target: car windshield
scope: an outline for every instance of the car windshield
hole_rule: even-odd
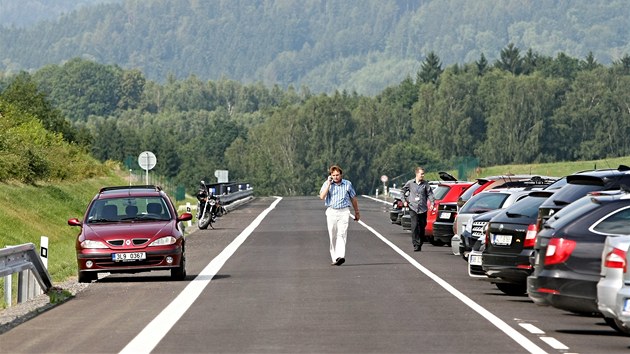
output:
[[[156,197],[127,197],[100,199],[95,201],[91,206],[88,212],[87,223],[93,223],[128,221],[151,220],[171,220],[170,212],[165,202],[160,196]]]
[[[480,213],[501,208],[507,198],[508,198],[509,194],[505,193],[500,193],[482,192],[469,200],[462,208],[459,213]]]

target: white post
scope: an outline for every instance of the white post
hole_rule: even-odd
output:
[[[191,212],[191,206],[190,202],[187,202],[186,205],[186,212]],[[188,220],[188,227],[191,227],[192,225],[192,221],[190,220]]]
[[[379,189],[377,188],[375,192],[375,197],[378,198]]]
[[[12,275],[10,274],[5,276],[4,277],[4,299],[7,307],[11,307],[12,305]]]

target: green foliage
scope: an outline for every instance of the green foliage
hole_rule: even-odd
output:
[[[76,180],[104,174],[105,168],[86,153],[82,148],[65,142],[60,134],[53,133],[45,129],[40,121],[33,116],[23,112],[15,106],[0,99],[0,181],[6,181],[15,180],[27,183],[33,183],[37,181],[58,180]]]
[[[315,92],[353,91],[373,96],[410,75],[415,78],[422,61],[432,53],[438,54],[444,66],[475,61],[483,56],[490,67],[497,61],[505,65],[503,69],[518,74],[529,74],[527,54],[513,49],[530,48],[549,58],[561,53],[580,59],[591,53],[599,62],[610,65],[630,50],[630,34],[627,29],[630,7],[622,0],[600,1],[575,0],[560,2],[428,0],[424,1],[394,0],[310,1],[294,0],[272,1],[260,0],[238,1],[138,1],[88,0],[107,4],[85,7],[72,13],[76,3],[66,0],[51,2],[25,0],[16,5],[7,0],[0,15],[5,25],[0,31],[0,69],[12,73],[37,70],[47,65],[62,63],[77,57],[139,70],[149,79],[164,83],[170,75],[178,80],[196,75],[200,81],[229,79],[247,83],[261,82],[269,86],[277,84],[284,88],[308,86]],[[104,114],[117,101],[123,108],[133,104],[133,92],[121,85],[117,94],[129,96],[115,98],[110,91],[100,91],[103,83],[87,79],[85,89],[94,88],[93,94],[103,96],[77,118],[66,113],[76,102],[60,101],[56,103],[69,119],[84,119],[90,114]],[[49,21],[35,22],[45,10]],[[20,27],[9,27],[9,23],[17,23]],[[511,42],[510,54],[504,51]],[[102,78],[109,74],[104,71],[98,75]]]

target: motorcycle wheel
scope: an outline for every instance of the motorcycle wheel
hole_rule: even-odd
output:
[[[208,227],[211,223],[212,218],[211,217],[211,213],[206,211],[203,215],[202,218],[198,219],[198,228],[201,229],[207,229]]]

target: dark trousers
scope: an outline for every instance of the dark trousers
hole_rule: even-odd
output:
[[[411,227],[412,237],[412,242],[414,247],[422,247],[425,237],[425,230],[427,222],[427,212],[421,213],[417,213],[413,210],[409,210],[410,214]]]

